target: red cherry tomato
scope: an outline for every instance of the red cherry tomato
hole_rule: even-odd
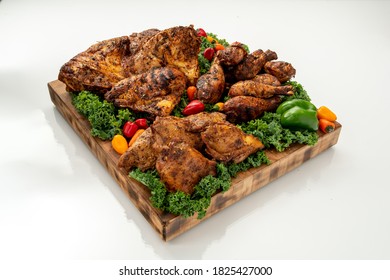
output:
[[[206,48],[203,54],[204,57],[210,61],[211,61],[213,57],[215,52],[213,48]]]
[[[205,29],[199,28],[197,30],[197,35],[201,37],[207,37],[207,33],[203,30]]]
[[[130,138],[135,134],[138,129],[138,128],[137,124],[129,121],[124,124],[122,132],[125,137]]]
[[[185,107],[183,111],[183,115],[187,116],[190,115],[199,113],[205,110],[205,105],[199,100],[193,100]]]
[[[146,119],[145,118],[142,118],[135,120],[135,122],[137,125],[139,129],[144,129],[148,128],[148,124]]]

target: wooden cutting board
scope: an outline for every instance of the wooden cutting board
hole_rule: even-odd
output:
[[[331,133],[325,134],[319,132],[319,140],[317,144],[313,146],[294,144],[283,152],[277,152],[273,150],[267,150],[266,154],[271,161],[271,165],[263,165],[258,168],[254,168],[240,174],[232,180],[232,187],[225,193],[220,192],[212,197],[211,204],[204,219],[199,220],[194,216],[186,219],[182,217],[163,212],[153,207],[149,200],[150,192],[147,187],[131,178],[125,173],[117,168],[117,163],[120,156],[112,149],[110,141],[103,141],[90,135],[90,124],[84,117],[77,112],[71,102],[71,96],[66,92],[65,85],[61,82],[56,80],[48,83],[49,92],[52,101],[64,118],[80,137],[116,181],[129,198],[161,237],[165,241],[171,240],[227,207],[239,201],[243,198],[304,163],[337,143],[341,129],[341,125],[337,122],[335,131]]]

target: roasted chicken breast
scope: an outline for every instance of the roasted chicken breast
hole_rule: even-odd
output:
[[[199,52],[201,40],[192,26],[186,27],[178,26],[158,32],[143,42],[142,46],[138,50],[128,61],[130,71],[135,74],[143,73],[155,67],[174,66],[184,73],[190,84],[195,84],[199,76],[198,52]]]
[[[120,37],[102,41],[91,46],[86,51],[82,52],[74,57],[62,66],[59,72],[58,79],[64,83],[68,92],[77,91],[87,90],[99,93],[104,93],[111,89],[116,83],[128,76],[128,73],[124,70],[123,61],[124,57],[129,56],[129,37],[127,36]]]
[[[135,111],[148,113],[155,116],[168,116],[179,102],[181,96],[185,90],[186,86],[186,77],[182,72],[174,68],[168,67],[163,67],[161,68],[153,68],[145,73],[136,75],[129,78],[124,79],[119,82],[108,92],[104,96],[107,101],[112,102],[119,107],[129,108]]]

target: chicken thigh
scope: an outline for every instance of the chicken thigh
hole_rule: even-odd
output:
[[[252,135],[244,133],[240,128],[228,122],[219,122],[221,123],[216,123],[208,127],[205,131],[201,133],[202,139],[206,146],[206,152],[218,161],[239,163],[245,159],[251,154],[265,147],[260,140]]]
[[[188,194],[192,194],[197,183],[204,177],[208,175],[216,176],[216,162],[205,158],[200,152],[183,142],[176,142],[174,141],[163,147],[158,157],[156,164],[156,168],[162,181],[163,181],[168,189],[172,191],[182,191]]]

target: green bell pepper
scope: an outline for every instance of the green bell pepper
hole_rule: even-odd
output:
[[[281,125],[286,128],[294,130],[305,130],[314,131],[318,130],[317,107],[308,101],[300,99],[294,99],[282,103],[275,112],[281,115]]]

